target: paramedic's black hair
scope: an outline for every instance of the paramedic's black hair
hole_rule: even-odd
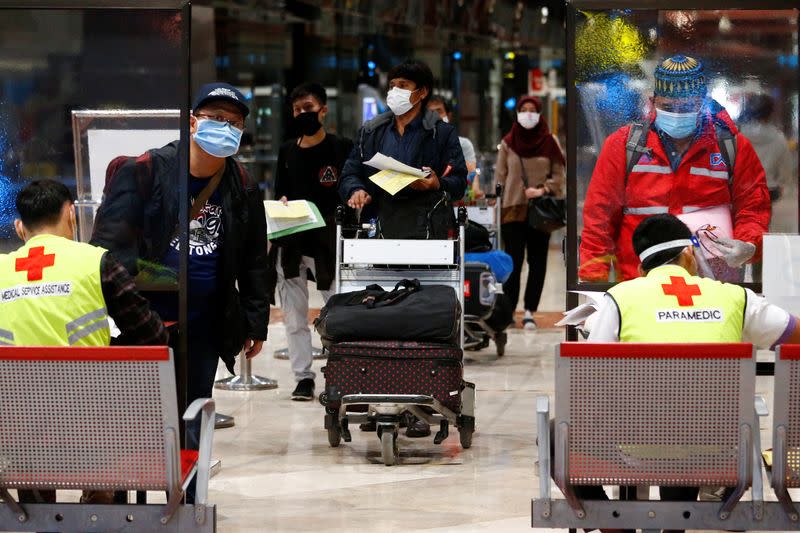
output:
[[[674,215],[668,214],[657,214],[644,219],[635,229],[632,239],[633,248],[637,256],[650,247],[655,245],[674,240],[685,239],[690,239],[692,234],[688,227]],[[673,262],[677,259],[679,254],[684,247],[664,250],[648,257],[642,264],[643,270],[647,271],[658,266]]]
[[[59,220],[64,203],[75,203],[72,194],[68,188],[62,183],[54,180],[44,179],[32,181],[17,194],[16,201],[16,207],[20,220],[30,231],[46,225],[56,224]]]

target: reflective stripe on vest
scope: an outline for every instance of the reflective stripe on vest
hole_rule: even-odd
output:
[[[738,286],[689,275],[687,271],[676,265],[665,265],[651,270],[646,276],[621,283],[611,288],[608,292],[614,299],[619,309],[620,322],[619,341],[624,342],[674,342],[677,338],[684,342],[741,342],[743,319],[746,300],[744,289]]]
[[[66,333],[68,336],[68,341],[70,345],[74,345],[79,340],[100,329],[109,327],[107,318],[108,316],[106,308],[104,307],[88,313],[74,320],[66,325]],[[83,326],[87,326],[80,329]]]
[[[0,255],[0,345],[14,345],[18,346],[45,345],[107,346],[110,342],[108,315],[102,291],[100,265],[105,249],[51,235],[39,235],[29,240],[22,248],[9,254]]]

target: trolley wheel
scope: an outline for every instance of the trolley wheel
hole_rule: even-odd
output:
[[[329,445],[334,448],[339,446],[342,437],[338,421],[336,421],[328,427],[327,432]]]
[[[504,356],[507,343],[508,340],[507,333],[504,331],[496,334],[494,339],[496,347],[496,352],[498,357]]]
[[[382,460],[386,466],[392,466],[396,463],[398,454],[397,435],[395,431],[383,431],[381,434],[381,444]]]
[[[463,415],[460,417],[459,434],[460,442],[463,449],[470,449],[472,442],[472,438],[475,427],[475,417]]]

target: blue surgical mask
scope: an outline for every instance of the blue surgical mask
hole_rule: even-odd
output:
[[[197,130],[193,136],[194,141],[206,152],[215,157],[222,158],[231,156],[237,153],[243,132],[227,123],[208,119],[200,119],[198,122]]]
[[[681,113],[671,112],[656,108],[655,126],[674,139],[682,139],[693,135],[697,128],[698,112]]]

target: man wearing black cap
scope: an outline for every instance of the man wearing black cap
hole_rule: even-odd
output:
[[[176,275],[179,262],[177,227],[180,200],[190,202],[190,221],[188,283],[188,359],[187,401],[211,396],[219,356],[231,371],[237,354],[243,349],[248,359],[258,354],[267,336],[269,306],[266,286],[267,264],[267,232],[262,194],[242,166],[233,157],[237,152],[249,110],[242,93],[227,83],[211,83],[200,88],[190,115],[189,198],[179,198],[177,174],[181,155],[178,140],[135,158],[127,158],[109,180],[103,202],[98,211],[91,243],[112,251],[132,274],[145,281],[164,275]],[[151,292],[147,296],[164,320],[177,320],[178,304],[175,293]],[[199,428],[196,424],[189,427],[187,445],[196,448]]]

